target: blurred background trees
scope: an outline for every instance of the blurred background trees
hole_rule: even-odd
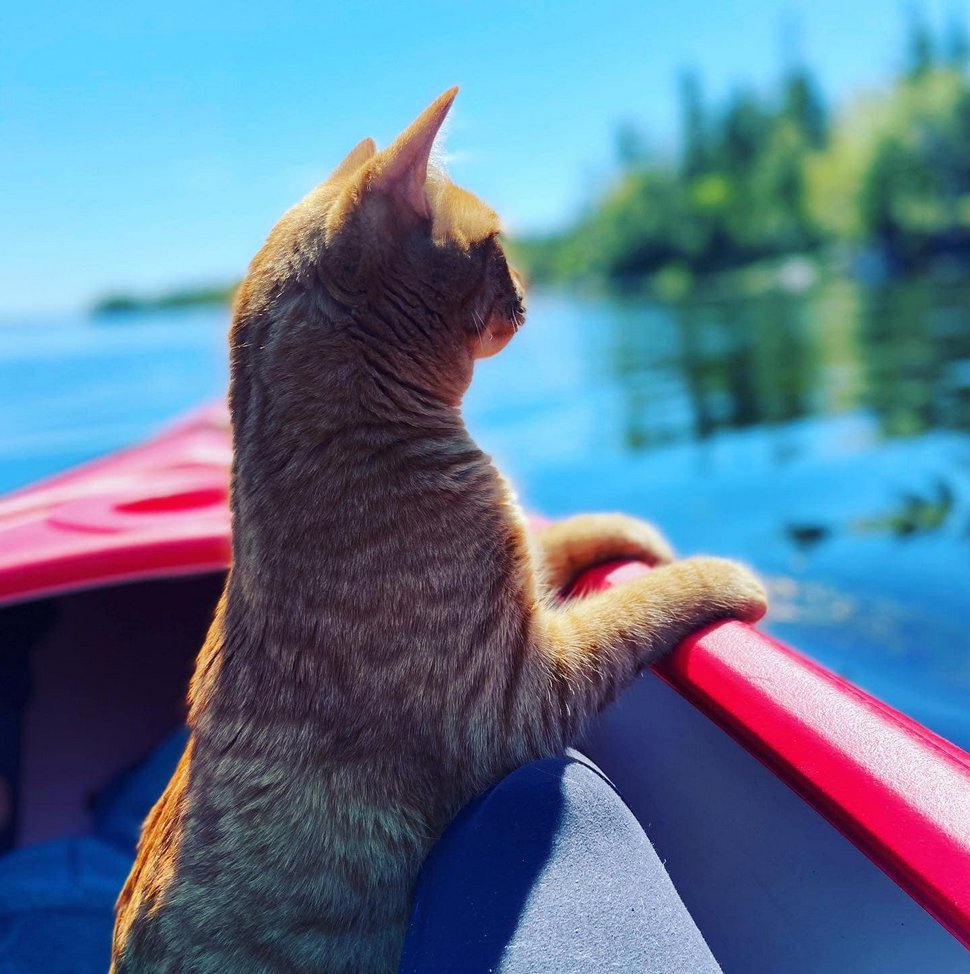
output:
[[[699,74],[687,71],[680,79],[681,141],[676,158],[658,157],[635,127],[625,126],[617,137],[619,172],[590,209],[565,233],[519,241],[520,258],[535,279],[594,278],[618,284],[654,281],[668,288],[693,277],[798,253],[822,260],[836,255],[875,275],[901,274],[924,268],[930,261],[970,261],[970,84],[966,75],[970,45],[963,23],[955,17],[937,37],[917,14],[911,16],[901,73],[887,88],[834,108],[825,104],[808,64],[793,56],[775,90],[765,94],[739,87],[721,104],[708,104]]]

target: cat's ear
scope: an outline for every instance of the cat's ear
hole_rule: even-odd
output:
[[[450,89],[436,99],[389,147],[380,153],[381,163],[373,186],[389,193],[411,212],[421,218],[430,218],[431,210],[426,191],[427,170],[433,144],[458,91],[457,86]]]
[[[368,136],[354,147],[334,170],[327,181],[347,179],[356,172],[361,166],[376,154],[376,142]]]

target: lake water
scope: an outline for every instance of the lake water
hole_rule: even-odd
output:
[[[870,288],[837,281],[796,294],[777,292],[754,298],[694,299],[675,304],[544,294],[532,295],[527,325],[503,354],[480,365],[465,408],[470,428],[517,484],[527,507],[552,516],[583,510],[625,510],[657,521],[683,554],[705,552],[745,558],[769,580],[773,601],[767,629],[966,748],[970,743],[970,285],[924,283]],[[80,317],[0,324],[0,490],[7,490],[148,436],[185,410],[224,392],[226,312],[206,310],[92,321]]]

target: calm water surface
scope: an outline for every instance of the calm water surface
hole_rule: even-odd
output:
[[[777,293],[754,298],[695,299],[674,305],[547,294],[533,295],[528,324],[504,354],[481,364],[465,409],[472,431],[516,482],[528,507],[553,516],[588,509],[623,509],[658,521],[682,553],[708,552],[745,558],[770,580],[773,600],[768,629],[958,743],[970,746],[970,286],[921,283],[869,289],[841,281],[797,295]],[[226,380],[224,311],[193,311],[94,322],[80,318],[0,324],[0,490],[10,489],[147,436],[186,409],[222,393]]]

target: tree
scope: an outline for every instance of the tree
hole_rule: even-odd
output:
[[[680,93],[682,124],[682,172],[686,178],[690,179],[706,171],[710,165],[712,153],[700,81],[695,71],[683,72],[680,78]]]
[[[910,13],[907,41],[907,49],[906,74],[911,79],[918,79],[922,77],[933,67],[935,60],[935,46],[931,32],[922,14],[915,7]]]
[[[628,124],[618,134],[621,172],[589,214],[567,234],[529,245],[530,267],[561,276],[591,276],[612,280],[639,279],[661,272],[678,280],[836,241],[881,249],[897,267],[913,267],[941,252],[970,251],[970,83],[964,70],[969,48],[961,21],[952,19],[938,59],[934,39],[924,20],[914,14],[909,23],[905,72],[885,90],[844,106],[830,116],[811,71],[793,55],[775,93],[764,95],[739,87],[721,105],[706,103],[698,74],[686,71],[679,79],[682,141],[680,157],[670,162],[647,155],[638,129]]]
[[[812,75],[808,69],[801,65],[795,65],[787,73],[783,81],[782,110],[783,117],[795,125],[810,147],[817,149],[825,144],[828,133],[828,120],[825,105]]]

